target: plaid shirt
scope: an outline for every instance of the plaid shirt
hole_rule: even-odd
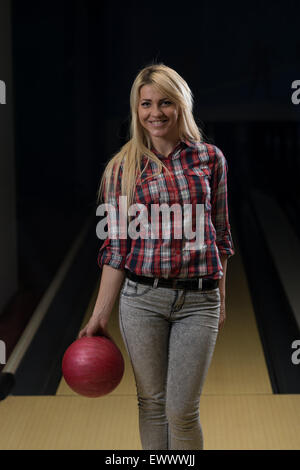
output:
[[[196,204],[202,205],[204,211],[201,219],[204,223],[202,231],[204,238],[198,249],[186,249],[187,245],[196,240],[190,237],[185,238],[184,227],[180,238],[174,236],[176,223],[170,218],[167,225],[164,221],[164,228],[170,228],[170,235],[162,237],[162,223],[156,224],[159,228],[159,238],[150,236],[134,239],[128,235],[127,239],[115,238],[119,229],[117,224],[112,227],[110,234],[104,241],[99,251],[98,264],[101,269],[105,263],[117,269],[127,269],[138,275],[167,278],[172,277],[178,278],[203,277],[215,279],[220,279],[223,275],[222,266],[219,255],[224,254],[230,257],[235,253],[230,229],[227,196],[227,162],[221,150],[215,146],[204,142],[196,143],[185,139],[179,143],[166,159],[153,148],[151,149],[164,163],[171,172],[171,179],[166,171],[153,178],[147,178],[157,172],[157,166],[154,162],[150,161],[143,175],[138,179],[135,193],[136,203],[140,203],[147,207],[148,221],[151,226],[151,205],[167,203],[170,208],[174,204],[179,204],[183,215],[183,204],[190,204],[192,216],[188,223],[194,232],[196,228]],[[122,164],[118,176],[117,195],[109,193],[109,201],[116,209],[117,217],[119,213],[119,201],[122,170]],[[143,156],[141,164],[142,171],[147,161],[147,157]],[[150,233],[143,228],[141,233]]]

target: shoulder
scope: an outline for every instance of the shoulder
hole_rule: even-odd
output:
[[[222,176],[227,173],[228,167],[227,161],[221,149],[215,145],[202,141],[195,143],[197,148],[199,161],[204,165],[209,167],[211,173],[211,177],[214,181],[216,175],[218,182]]]
[[[197,144],[199,150],[199,154],[200,160],[204,161],[213,169],[223,168],[227,168],[227,161],[225,156],[221,149],[215,145],[205,142],[201,142]]]
[[[199,142],[198,141],[197,146],[200,152],[201,153],[205,154],[209,157],[210,161],[222,160],[226,159],[221,149],[215,145],[205,142]]]

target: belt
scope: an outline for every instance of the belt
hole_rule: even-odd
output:
[[[167,279],[161,278],[152,278],[150,277],[137,275],[131,271],[125,270],[126,276],[131,280],[144,284],[151,285],[154,287],[166,287],[175,289],[194,290],[211,290],[217,288],[219,284],[219,279],[200,278],[202,277],[186,279],[174,278]]]

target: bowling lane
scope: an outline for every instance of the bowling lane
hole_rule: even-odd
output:
[[[0,402],[0,447],[3,451],[7,449],[36,450],[83,450],[88,449],[141,450],[138,425],[138,412],[136,400],[133,396],[108,396],[94,399],[71,396],[8,397],[5,401]],[[203,395],[201,403],[201,421],[205,439],[205,449],[244,450],[263,449],[261,450],[299,449],[300,395],[270,395],[256,394],[250,395],[242,394],[221,396]]]
[[[247,281],[238,246],[238,240],[232,223],[232,231],[236,247],[236,254],[228,261],[227,278],[227,294],[226,307],[227,315],[226,324],[219,334],[214,355],[203,390],[203,395],[267,394],[272,394],[272,389],[256,322]],[[126,351],[123,342],[119,328],[118,315],[119,299],[117,299],[108,324],[109,331],[122,353],[125,361],[125,370],[123,378],[120,384],[110,395],[114,396],[136,395],[133,371]],[[62,379],[55,395],[76,395]],[[98,292],[98,286],[96,286],[83,321],[82,326],[88,321]]]
[[[219,333],[213,358],[202,394],[213,395],[258,394],[269,394],[273,393],[263,349],[260,338],[248,284],[238,244],[238,239],[234,227],[234,219],[232,213],[232,234],[235,241],[236,253],[228,262],[226,285],[226,322],[223,330]]]
[[[246,450],[261,449],[299,449],[300,395],[273,395],[256,323],[247,282],[238,247],[236,242],[236,256],[230,259],[227,277],[227,318],[226,325],[219,335],[213,360],[209,371],[200,405],[200,415],[207,450],[220,449]],[[62,378],[55,396],[10,396],[0,403],[0,449],[62,449],[66,450],[95,449],[141,450],[139,434],[137,401],[133,374],[129,360],[123,344],[118,324],[118,299],[112,313],[108,327],[110,333],[114,338],[125,359],[125,373],[120,385],[109,395],[93,399],[77,396],[67,385]],[[89,318],[99,290],[96,285],[93,294],[87,307],[82,326]]]

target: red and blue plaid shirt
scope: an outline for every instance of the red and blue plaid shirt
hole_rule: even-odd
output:
[[[162,156],[153,148],[151,149],[164,163],[171,173],[171,178],[164,168],[162,173],[153,178],[147,179],[157,172],[157,165],[150,160],[144,174],[138,179],[135,194],[135,202],[145,205],[148,210],[148,219],[151,224],[151,205],[167,203],[170,207],[174,204],[180,204],[183,213],[183,204],[191,204],[192,210],[192,231],[196,229],[196,204],[201,204],[204,210],[203,216],[204,226],[204,239],[200,249],[185,249],[187,241],[193,242],[192,238],[187,239],[183,236],[179,238],[175,237],[173,231],[174,222],[170,222],[170,235],[166,238],[162,236],[161,225],[159,229],[159,238],[139,237],[134,239],[128,235],[127,239],[107,237],[100,248],[98,258],[98,264],[101,269],[105,263],[117,269],[127,269],[139,275],[162,278],[180,278],[203,277],[215,279],[220,279],[223,275],[222,265],[219,254],[224,254],[229,257],[235,254],[230,228],[227,195],[227,177],[228,165],[223,153],[215,146],[204,142],[196,143],[185,139],[179,143],[167,157]],[[117,194],[110,192],[108,201],[103,201],[113,204],[118,215],[122,172],[122,164],[118,176]],[[143,170],[147,161],[147,156],[142,156],[141,169]],[[113,229],[117,234],[119,230],[116,225]]]

